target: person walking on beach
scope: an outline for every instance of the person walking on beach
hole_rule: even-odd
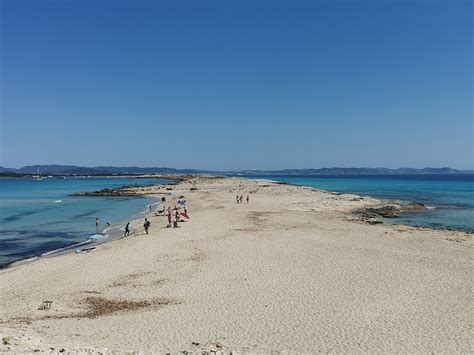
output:
[[[251,196],[247,195],[246,199],[247,205],[249,203],[250,197]]]
[[[172,225],[172,213],[170,207],[168,207],[167,213],[168,223],[167,227],[170,228]]]
[[[151,222],[146,219],[148,218],[145,218],[144,226],[145,232],[145,234],[148,234],[148,230],[151,223],[149,223]]]
[[[130,234],[130,226],[129,228],[130,222],[127,222],[126,226],[125,227],[125,232],[124,236],[129,236]]]
[[[237,194],[236,199],[237,204],[239,204],[239,194],[238,196]]]
[[[243,194],[242,196],[241,194],[239,199],[241,204],[243,203]]]
[[[177,228],[178,227],[178,223],[177,222],[175,213],[172,211],[171,215],[171,219],[172,223],[171,225],[173,228]]]

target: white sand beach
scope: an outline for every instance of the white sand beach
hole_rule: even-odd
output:
[[[164,205],[173,207],[180,194],[186,198],[191,220],[180,223],[178,229],[166,228],[166,216],[151,216],[150,235],[144,235],[142,220],[133,222],[132,236],[101,245],[91,252],[45,258],[0,270],[0,350],[8,352],[134,352],[150,353],[216,351],[240,353],[296,352],[363,353],[473,353],[473,291],[472,235],[456,231],[422,229],[398,225],[370,225],[357,219],[350,211],[379,204],[379,200],[352,195],[340,195],[308,188],[277,184],[266,180],[197,177],[174,186],[173,199]],[[50,310],[39,310],[42,301],[52,301]],[[237,204],[234,197],[243,193],[245,203]],[[250,193],[250,204],[245,202],[246,195]],[[156,186],[154,192],[167,190]]]

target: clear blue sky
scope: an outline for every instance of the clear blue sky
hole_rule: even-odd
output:
[[[324,167],[404,167],[447,166],[473,170],[473,60],[472,56],[473,6],[471,1],[269,1],[194,1],[1,0],[2,112],[0,166],[18,167],[28,164],[127,165],[214,169],[266,169]]]

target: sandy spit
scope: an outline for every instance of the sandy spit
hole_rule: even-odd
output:
[[[280,352],[379,353],[466,353],[473,352],[472,236],[461,232],[412,228],[407,226],[369,225],[356,219],[350,211],[379,204],[375,199],[344,194],[338,195],[309,188],[278,184],[264,180],[195,177],[173,187],[173,200],[166,203],[173,206],[180,195],[185,196],[191,218],[177,229],[166,228],[166,216],[151,216],[151,233],[145,236],[141,221],[134,222],[132,236],[105,244],[88,253],[63,255],[14,266],[0,271],[0,351],[9,352],[121,353],[137,351],[141,353],[191,352],[258,353]],[[50,310],[39,310],[43,301],[52,301]],[[244,204],[236,204],[236,194],[244,194]],[[171,191],[156,186],[154,193]],[[246,194],[250,194],[250,203],[245,203]]]

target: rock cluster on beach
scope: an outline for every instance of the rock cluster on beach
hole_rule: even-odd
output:
[[[172,190],[172,185],[127,185],[119,188],[112,188],[114,189],[107,188],[91,192],[82,192],[73,194],[70,196],[84,196],[107,197],[121,197],[134,196],[156,194],[162,194],[162,191],[156,191],[156,186],[161,186],[168,190]]]
[[[426,205],[419,203],[409,203],[404,205],[386,205],[379,207],[371,207],[356,211],[354,212],[358,215],[364,220],[383,217],[384,218],[398,218],[401,214],[405,212],[421,211],[427,209]]]

